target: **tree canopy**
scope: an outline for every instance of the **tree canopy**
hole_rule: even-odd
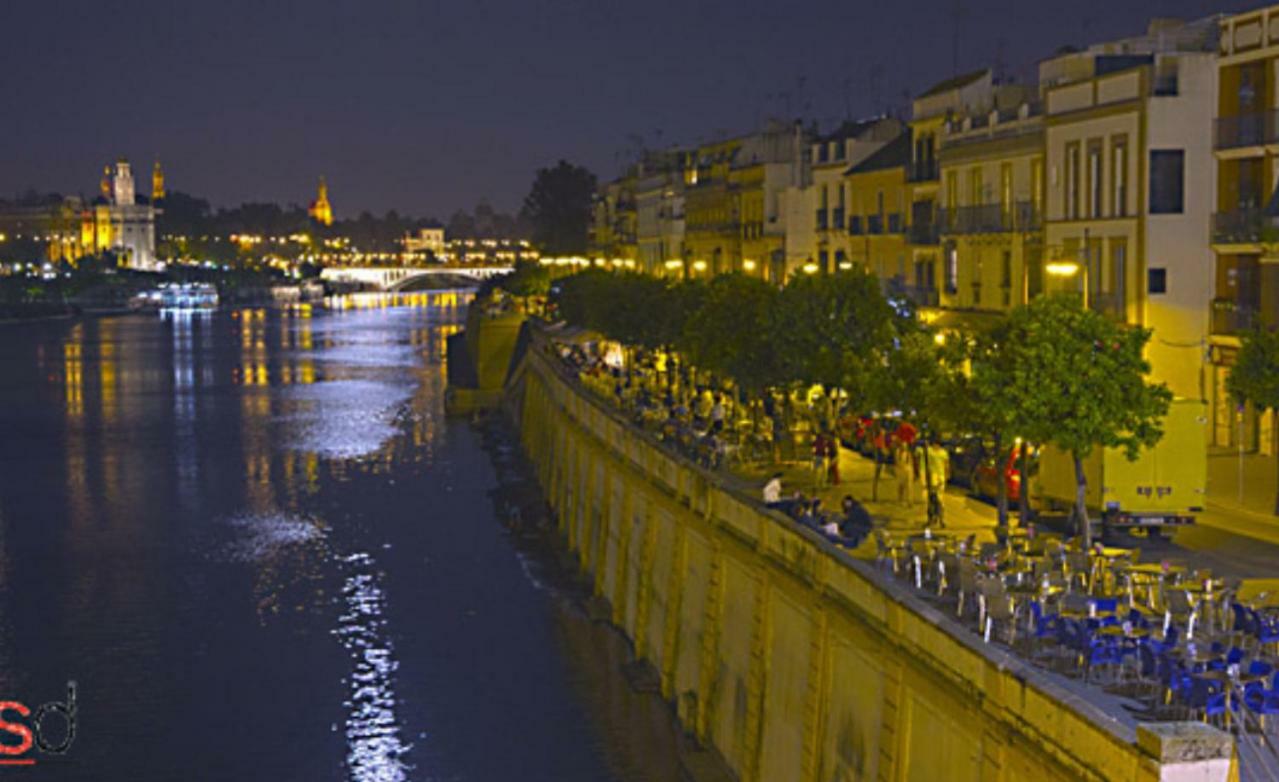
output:
[[[998,384],[1007,391],[1004,403],[1010,406],[1010,422],[1023,436],[1035,442],[1053,445],[1074,456],[1078,486],[1074,516],[1087,540],[1089,533],[1084,503],[1085,489],[1082,462],[1096,446],[1123,448],[1128,458],[1135,461],[1141,448],[1152,446],[1162,437],[1161,423],[1169,408],[1171,393],[1164,385],[1147,383],[1150,366],[1142,355],[1151,331],[1122,325],[1084,307],[1076,296],[1063,294],[1038,298],[1012,312],[998,349],[1007,354],[1008,379]]]
[[[560,160],[556,166],[539,170],[524,201],[521,215],[530,225],[534,242],[545,255],[580,255],[586,252],[592,204],[597,182],[595,175],[585,168]]]

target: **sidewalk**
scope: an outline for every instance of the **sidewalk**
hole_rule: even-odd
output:
[[[1206,512],[1200,515],[1200,523],[1240,535],[1279,544],[1279,517],[1273,515],[1277,483],[1274,457],[1245,453],[1241,459],[1237,452],[1220,449],[1213,449],[1209,451]]]
[[[884,465],[879,481],[878,502],[871,500],[875,464],[873,460],[841,447],[840,452],[840,484],[814,491],[814,472],[809,462],[787,462],[779,467],[767,464],[757,464],[733,471],[753,485],[761,487],[773,472],[783,472],[783,495],[788,496],[798,489],[808,498],[821,497],[825,510],[839,512],[842,496],[850,495],[865,507],[878,528],[893,530],[923,530],[926,520],[926,506],[921,481],[916,482],[917,500],[909,507],[896,501],[897,487],[892,465]],[[950,531],[976,533],[980,541],[994,540],[998,514],[993,506],[972,498],[953,487],[949,487],[942,499],[946,529]],[[1016,524],[1016,508],[1010,510],[1011,523]]]

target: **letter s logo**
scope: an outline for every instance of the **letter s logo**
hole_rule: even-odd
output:
[[[30,710],[22,703],[3,700],[0,704],[0,730],[8,732],[21,738],[21,743],[14,745],[0,743],[0,755],[20,755],[30,750],[33,743],[33,736],[31,731],[27,726],[20,723],[8,722],[3,719],[5,711],[13,711],[24,717],[30,716]]]

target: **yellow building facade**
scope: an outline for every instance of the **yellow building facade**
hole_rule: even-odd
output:
[[[957,116],[944,125],[941,132],[939,233],[942,241],[943,282],[940,306],[959,311],[1004,311],[1024,303],[1042,288],[1044,169],[1044,123],[1038,108],[1027,101],[1012,110]]]
[[[836,270],[858,267],[868,270],[880,278],[888,289],[909,294],[910,252],[906,236],[907,213],[909,209],[911,192],[906,178],[911,161],[912,134],[904,129],[897,137],[860,162],[847,168],[843,174],[848,204],[846,238],[847,260],[835,263]]]
[[[1215,259],[1211,330],[1211,373],[1212,445],[1266,452],[1273,451],[1274,429],[1272,415],[1260,415],[1249,406],[1238,410],[1224,387],[1240,346],[1240,334],[1257,325],[1272,327],[1279,322],[1279,225],[1275,218],[1274,200],[1279,162],[1279,123],[1274,116],[1279,107],[1279,4],[1225,18],[1221,23],[1217,114],[1214,131],[1214,153],[1217,178],[1211,240]]]

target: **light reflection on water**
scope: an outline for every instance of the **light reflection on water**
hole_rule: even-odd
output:
[[[224,310],[192,318],[128,317],[12,327],[0,334],[0,677],[6,693],[35,700],[57,696],[69,677],[82,683],[84,724],[66,764],[42,764],[41,779],[146,782],[204,779],[303,779],[314,781],[555,779],[559,782],[672,779],[669,774],[613,775],[575,686],[579,666],[558,643],[551,605],[555,591],[536,562],[513,550],[487,494],[498,477],[469,424],[444,417],[445,338],[458,330],[468,296],[450,293],[364,298],[342,310]],[[574,647],[597,656],[596,643]]]
[[[343,589],[346,607],[334,632],[350,655],[354,669],[349,678],[350,697],[344,704],[348,710],[345,728],[348,745],[347,763],[353,780],[357,782],[400,782],[408,778],[409,767],[402,758],[412,748],[401,741],[401,726],[396,715],[395,674],[399,666],[385,628],[384,595],[371,556],[361,552],[345,556],[342,561],[348,570]]]

